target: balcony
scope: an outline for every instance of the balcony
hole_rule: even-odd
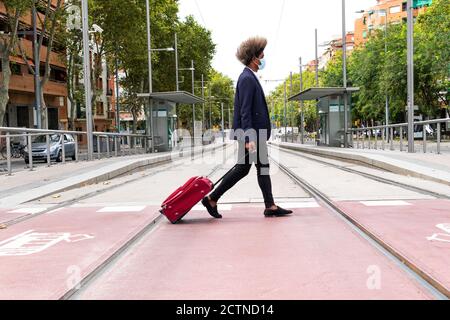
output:
[[[51,52],[50,55],[50,64],[60,67],[64,68],[66,67],[65,60],[65,56],[61,54],[59,54],[55,52]],[[28,40],[24,39],[23,38],[22,43],[23,47],[27,57],[32,58],[33,56],[33,51],[32,42]],[[42,47],[40,51],[40,58],[41,62],[45,62],[45,60],[47,53],[47,47],[43,46]]]
[[[34,93],[34,77],[31,75],[12,75],[11,78],[9,89],[11,91]],[[67,96],[67,87],[65,82],[48,81],[44,89],[44,94],[56,96]],[[0,73],[0,80],[2,76]]]

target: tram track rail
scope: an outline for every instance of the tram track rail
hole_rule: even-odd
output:
[[[7,221],[1,223],[4,227],[8,228],[12,226],[39,216],[50,213],[56,210],[73,205],[81,201],[86,200],[105,193],[113,190],[119,187],[130,184],[149,177],[153,176],[162,172],[176,168],[182,166],[184,159],[179,160],[170,166],[164,166],[172,162],[170,160],[162,162],[156,163],[144,169],[144,170],[148,170],[154,168],[163,167],[143,176],[139,176],[126,181],[120,184],[114,185],[90,192],[74,199],[70,199],[52,206],[38,213],[33,214],[29,214]],[[202,157],[206,154],[202,153],[193,158],[196,159]],[[46,197],[48,196],[44,196],[32,200],[35,201]],[[223,148],[225,150],[231,146],[228,145],[224,145]],[[214,152],[217,150],[212,150],[207,153]],[[119,178],[119,176],[115,178]]]
[[[420,268],[407,257],[393,247],[388,244],[366,227],[350,216],[337,205],[325,194],[316,188],[311,184],[297,175],[293,171],[271,156],[268,157],[295,183],[305,190],[313,198],[331,213],[341,220],[382,254],[394,263],[405,272],[421,286],[425,289],[435,298],[441,300],[448,300],[450,297],[450,291],[442,285],[432,276]]]
[[[294,151],[280,147],[271,146],[271,148],[275,148],[280,151],[289,154],[312,161],[318,163],[332,167],[343,171],[361,176],[369,179],[375,181],[389,185],[399,187],[407,190],[434,197],[438,199],[450,199],[450,196],[418,187],[389,179],[378,176],[368,173],[353,169],[347,167],[321,160],[302,154],[298,151]]]
[[[76,300],[79,295],[85,290],[99,277],[110,268],[135,246],[139,243],[139,241],[156,229],[164,219],[162,214],[158,212],[157,216],[148,223],[130,239],[119,248],[103,262],[88,274],[77,284],[60,297],[59,300]],[[218,164],[212,168],[206,176],[210,177],[222,168],[223,164]],[[225,152],[229,145],[228,145],[224,146]]]

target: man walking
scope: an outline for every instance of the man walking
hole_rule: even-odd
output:
[[[263,69],[265,65],[264,52],[267,42],[266,38],[254,37],[243,42],[237,50],[236,57],[245,67],[238,80],[235,97],[234,119],[233,123],[232,138],[238,141],[238,162],[234,169],[227,174],[219,186],[208,196],[202,199],[202,203],[213,218],[222,218],[218,211],[217,203],[221,196],[249,173],[252,163],[256,163],[258,183],[264,197],[265,207],[264,213],[265,217],[282,216],[292,213],[291,209],[287,210],[275,205],[272,193],[272,187],[269,170],[267,143],[271,133],[271,126],[269,114],[264,92],[256,75],[258,71]]]

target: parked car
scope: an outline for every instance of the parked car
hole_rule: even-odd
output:
[[[427,134],[428,135],[433,135],[434,133],[434,131],[432,127],[428,124],[424,126],[420,125],[415,125],[414,128],[414,138],[417,139],[423,139],[423,127],[424,127]]]
[[[47,149],[46,136],[37,136],[32,143],[32,153],[33,161],[38,160],[47,160]],[[62,142],[61,135],[57,134],[53,134],[49,136],[50,140],[50,159],[58,162],[62,162]],[[64,134],[64,139],[65,157],[74,160],[76,159],[75,148],[75,140],[71,134]],[[24,150],[24,155],[26,165],[29,163],[29,151],[27,146]]]

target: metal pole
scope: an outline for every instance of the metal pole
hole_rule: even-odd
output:
[[[204,122],[205,124],[205,119],[204,106],[205,108],[204,102],[202,102],[202,131],[203,131],[205,127]],[[204,101],[204,76],[202,73],[201,78],[201,92],[203,101]]]
[[[33,171],[33,165],[32,148],[32,144],[31,135],[28,135],[28,147],[29,163],[29,167],[30,171]],[[8,143],[7,148],[9,145]],[[9,153],[10,155],[10,152]]]
[[[11,133],[7,132],[6,136],[6,140],[7,158],[7,167],[8,175],[10,175],[12,174],[11,159],[11,143],[10,134]],[[29,145],[29,149],[31,149],[31,145]]]
[[[176,77],[176,91],[179,91],[179,75],[178,54],[178,40],[176,32],[175,35],[175,59]]]
[[[440,144],[441,142],[441,123],[438,123],[437,126],[437,154],[440,154],[441,152]]]
[[[101,152],[100,137],[98,134],[96,138],[97,144],[97,156],[99,160],[101,157]]]
[[[110,139],[108,135],[105,136],[106,140],[106,144],[107,154],[107,158],[110,158],[110,147],[109,142],[110,144]]]
[[[117,44],[116,46],[116,57],[115,61],[116,85],[116,124],[117,128],[116,129],[119,134],[120,132],[120,105],[119,98],[120,100],[119,94],[120,96],[119,87],[119,80],[118,56],[117,58],[118,51]]]
[[[151,47],[151,30],[150,9],[149,0],[146,0],[146,9],[147,31],[147,38],[148,60],[148,71],[149,91],[150,95],[153,92],[152,87],[152,63],[151,58],[152,60]],[[151,152],[154,153],[154,134],[153,111],[153,105],[151,97],[149,97],[150,119],[150,124],[147,124],[147,132],[150,126],[150,133],[152,143]],[[148,113],[147,115],[147,122],[149,121]]]
[[[389,101],[388,92],[386,88],[385,107],[385,111],[386,125],[389,125],[389,117],[390,119],[389,112]],[[384,10],[385,14],[385,54],[385,58],[386,60],[387,50],[387,32],[388,14],[388,10]],[[391,139],[393,138],[392,136]]]
[[[347,68],[346,63],[347,57],[346,34],[346,23],[345,4],[345,0],[342,0],[342,37],[343,59],[343,87],[345,88],[344,99],[344,148],[348,148],[348,112],[347,107],[348,109],[347,79]]]
[[[318,32],[316,28],[315,31],[315,73],[316,87],[320,86],[319,85],[318,67],[318,62],[319,64],[318,57]]]
[[[195,137],[195,104],[192,104],[193,116],[193,141],[191,150],[191,156],[194,157]],[[194,73],[194,62],[195,61],[191,60],[191,64],[192,86],[192,92],[193,96],[195,94]]]
[[[37,18],[36,5],[37,4],[33,3],[32,10],[33,35],[33,41],[34,63],[35,67],[34,69],[35,73],[34,75],[35,97],[36,119],[37,128],[42,129],[41,106],[40,83],[40,54],[38,45],[37,26]]]
[[[61,134],[60,136],[62,148],[62,163],[65,163],[65,139],[64,134]]]
[[[413,54],[414,50],[413,31],[414,22],[413,21],[413,13],[412,0],[407,0],[407,12],[408,16],[407,23],[407,76],[408,98],[408,153],[414,153],[414,135],[413,131],[414,103],[414,58]]]
[[[287,104],[287,83],[288,82],[284,81],[284,124],[285,130],[284,134],[285,138],[285,142],[287,142],[287,120],[286,116],[287,116],[286,112]]]
[[[50,138],[48,134],[46,136],[46,140],[47,156],[47,166],[49,167],[51,166],[50,149]]]
[[[212,111],[211,94],[211,87],[210,87],[208,92],[209,102],[209,128],[211,131],[212,125]]]
[[[75,162],[78,162],[79,158],[79,154],[78,139],[78,135],[76,135],[74,136],[75,140]]]
[[[289,107],[290,118],[291,126],[291,141],[293,144],[294,140],[294,130],[293,132],[294,123],[292,113],[292,106],[290,102]],[[292,70],[290,73],[290,95],[292,95],[292,91],[293,79]]]
[[[304,144],[304,105],[303,100],[300,101],[301,115],[301,143]],[[304,91],[303,90],[303,70],[302,63],[302,59],[300,56],[299,60],[300,64],[300,92]]]
[[[91,95],[91,87],[90,76],[91,72],[90,59],[89,38],[88,9],[88,0],[82,0],[82,10],[83,32],[83,55],[84,77],[85,102],[86,108],[87,145],[88,151],[88,161],[93,160],[93,120],[92,116]]]
[[[178,54],[178,40],[176,32],[175,35],[175,45],[174,43],[175,49],[175,62],[176,80],[176,90],[178,93],[179,89],[179,77]],[[175,116],[176,114],[175,129],[179,128],[178,127],[178,121],[177,108],[177,104],[175,104],[174,111]]]
[[[221,122],[222,130],[221,129],[222,133],[223,143],[225,142],[224,127],[224,113],[223,102],[221,102],[221,113],[222,117],[220,118],[222,118]]]

